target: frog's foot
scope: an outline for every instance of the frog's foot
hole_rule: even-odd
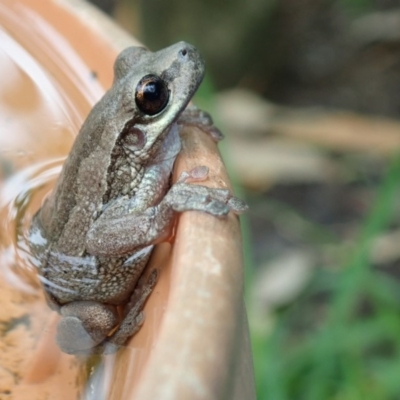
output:
[[[155,287],[158,277],[158,271],[155,269],[151,271],[149,276],[145,278],[143,277],[139,280],[138,284],[129,302],[126,306],[126,313],[121,323],[115,332],[98,347],[95,352],[98,353],[100,349],[103,354],[109,354],[115,352],[120,346],[124,345],[126,341],[138,331],[144,322],[144,317],[143,308],[145,303]]]
[[[62,317],[57,328],[56,341],[63,352],[70,354],[91,353],[93,349],[107,337],[107,335],[117,323],[118,319],[115,309],[93,301],[76,301],[65,305],[60,308],[60,313]]]
[[[243,201],[231,195],[230,192],[224,189],[209,189],[208,200],[212,200],[215,195],[217,196],[214,200],[221,202],[227,205],[229,209],[228,212],[231,210],[237,214],[245,212],[248,208],[247,204]],[[177,182],[178,184],[183,183],[199,182],[207,179],[209,171],[209,168],[206,166],[198,166],[189,171],[182,172]],[[207,200],[202,197],[205,191],[204,189],[200,189],[201,194],[201,202],[207,202]],[[207,206],[213,208],[212,204]],[[210,212],[206,210],[198,210],[208,212]],[[212,211],[211,214],[216,215]],[[199,189],[194,189],[194,191],[199,190]],[[174,206],[174,210],[179,211],[175,208]],[[221,210],[225,208],[222,206]],[[192,197],[192,202],[194,200]]]
[[[206,112],[200,109],[193,105],[190,105],[183,111],[178,120],[178,125],[184,125],[195,126],[207,133],[208,133],[215,142],[222,140],[224,136],[218,128],[214,126],[213,121],[210,115]]]
[[[240,214],[246,211],[248,207],[246,203],[240,199],[233,196],[228,189],[211,188],[204,186],[190,184],[182,182],[178,182],[172,186],[170,190],[165,197],[162,205],[169,207],[177,212],[192,211],[200,211],[208,213],[215,216],[225,216],[231,211],[236,214]]]

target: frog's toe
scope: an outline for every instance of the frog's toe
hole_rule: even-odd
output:
[[[101,340],[98,334],[96,338],[92,337],[84,327],[81,320],[79,318],[72,316],[62,318],[58,325],[56,337],[57,342],[62,351],[68,354],[76,354],[88,351],[100,343],[105,338],[104,334]]]
[[[237,214],[241,214],[247,211],[248,210],[248,206],[247,203],[240,199],[236,197],[231,197],[228,202],[228,204],[230,208],[233,212]]]
[[[75,354],[89,352],[106,338],[112,328],[117,324],[118,318],[115,310],[94,301],[75,301],[61,307],[60,311],[62,318],[58,325],[57,330],[56,340],[62,350],[69,354]]]
[[[201,165],[194,168],[189,171],[186,171],[182,172],[178,180],[178,183],[199,182],[203,181],[207,179],[209,173],[209,169],[207,166]]]
[[[206,212],[215,216],[221,216],[219,217],[225,216],[229,213],[230,209],[228,205],[218,200],[212,200],[207,204],[205,205],[204,212]]]

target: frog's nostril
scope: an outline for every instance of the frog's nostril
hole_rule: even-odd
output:
[[[187,49],[182,49],[181,51],[180,49],[180,53],[182,56],[186,56],[187,54]]]

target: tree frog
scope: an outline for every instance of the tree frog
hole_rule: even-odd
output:
[[[170,237],[175,214],[190,210],[205,212],[222,218],[230,212],[240,213],[246,210],[247,205],[224,189],[214,189],[192,183],[205,179],[208,172],[206,167],[200,166],[183,174],[175,184],[170,184],[172,168],[181,145],[179,131],[183,123],[196,124],[217,140],[221,135],[206,114],[191,106],[185,109],[204,76],[204,64],[197,50],[187,43],[181,42],[157,52],[151,52],[141,47],[128,47],[118,56],[114,66],[114,81],[112,86],[90,112],[75,141],[53,191],[33,218],[29,234],[32,252],[49,305],[62,316],[57,329],[56,339],[61,349],[68,354],[113,352],[139,329],[144,319],[142,309],[157,280],[157,270],[152,271],[147,279],[141,276],[154,246]]]

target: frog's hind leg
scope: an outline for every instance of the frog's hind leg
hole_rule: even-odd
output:
[[[120,346],[124,345],[126,341],[138,331],[144,322],[145,317],[143,312],[143,308],[149,296],[152,292],[157,282],[159,272],[155,269],[150,272],[148,277],[142,276],[129,302],[126,307],[127,311],[121,323],[115,332],[100,345],[103,348],[101,352],[104,354],[109,354],[115,352]],[[96,354],[99,349],[97,349]]]

